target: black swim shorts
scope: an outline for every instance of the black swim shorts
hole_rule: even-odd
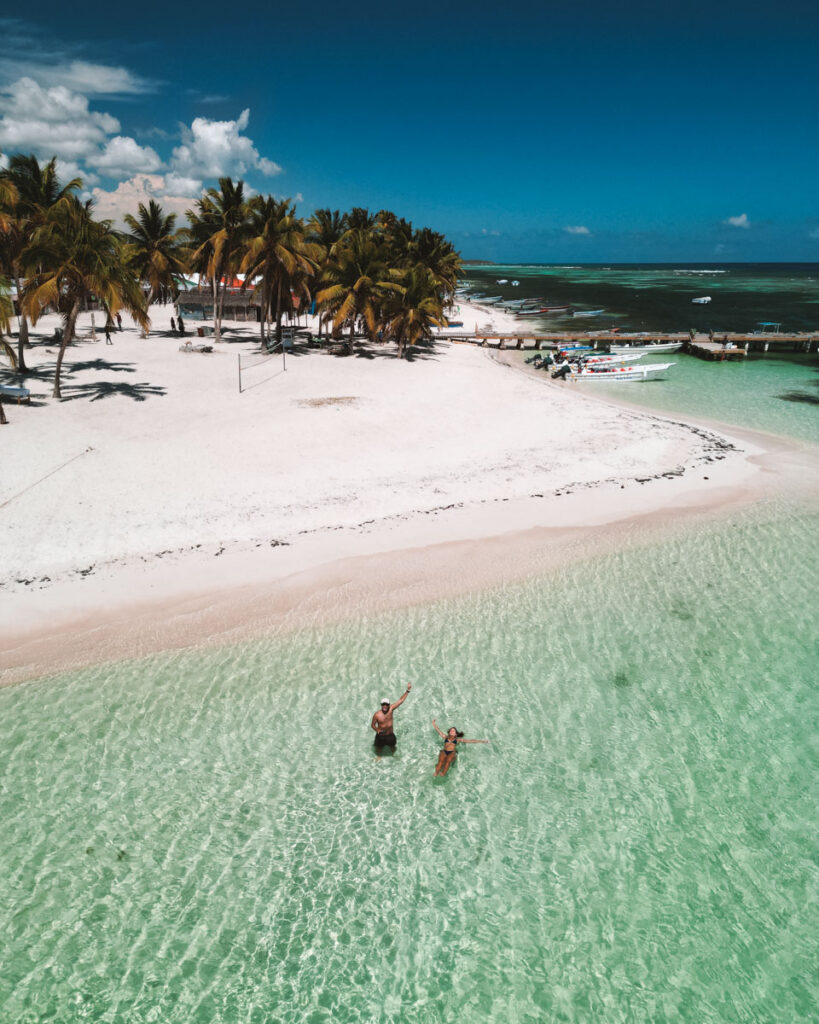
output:
[[[395,747],[397,741],[394,733],[390,732],[391,733],[377,733],[374,742],[376,747]]]

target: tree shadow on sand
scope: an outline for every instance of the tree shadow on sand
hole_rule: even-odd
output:
[[[377,359],[394,360],[399,360],[398,350],[393,343],[375,343],[357,341],[351,354],[343,347],[337,350],[331,350],[331,354],[338,357],[347,357],[351,355],[359,359],[373,360]],[[421,360],[438,359],[436,341],[419,343],[407,349],[403,357],[403,361],[410,363]]]
[[[100,358],[95,359],[82,362],[73,362],[63,369],[63,373],[71,374],[88,370],[136,373],[136,368],[134,363],[115,362]]]
[[[124,397],[141,403],[150,397],[163,397],[167,394],[165,388],[144,383],[125,383],[105,381],[76,385],[67,385],[62,388],[62,402],[85,399],[92,402],[111,397]]]

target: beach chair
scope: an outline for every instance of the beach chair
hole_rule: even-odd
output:
[[[15,400],[18,405],[22,402],[26,402],[30,404],[30,392],[28,388],[4,385],[0,385],[0,397],[11,398]]]

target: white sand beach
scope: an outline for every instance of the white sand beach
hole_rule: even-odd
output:
[[[7,405],[0,479],[0,679],[11,682],[82,664],[316,621],[318,617],[395,606],[523,576],[573,552],[591,530],[598,538],[615,529],[619,543],[627,533],[624,524],[662,513],[669,519],[743,498],[759,476],[760,447],[735,437],[614,406],[500,363],[491,350],[442,341],[399,362],[392,346],[366,346],[350,358],[297,345],[294,353],[261,361],[256,325],[227,322],[225,339],[208,354],[183,352],[168,327],[172,308],[152,307],[153,331],[146,340],[126,323],[107,346],[102,333],[67,350],[62,403],[50,398],[56,347],[43,343],[58,322],[47,316],[36,327],[27,360],[43,372],[28,379],[32,406]],[[506,315],[461,305],[462,320],[503,328]],[[238,391],[238,356],[249,368]],[[91,314],[81,314],[80,335],[88,335]]]

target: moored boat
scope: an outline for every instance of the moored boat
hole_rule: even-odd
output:
[[[573,310],[573,317],[593,317],[598,316],[604,313],[606,311],[603,309],[597,309],[593,310]]]
[[[545,306],[538,309],[531,310],[527,309],[523,309],[516,314],[518,317],[527,316],[545,316],[564,312],[568,311],[570,307],[567,305],[565,306]]]
[[[710,296],[704,296],[702,297],[696,297],[691,300],[693,304],[706,304],[712,301]]]
[[[579,371],[573,369],[571,378],[586,381],[612,380],[621,381],[635,381],[648,379],[649,375],[661,373],[676,363],[665,363],[663,364],[648,364],[637,366],[606,366],[598,368],[587,367]]]
[[[682,347],[683,342],[672,342],[668,343],[648,343],[632,345],[614,345],[610,346],[612,352],[631,352],[654,353],[671,353],[679,351]]]

